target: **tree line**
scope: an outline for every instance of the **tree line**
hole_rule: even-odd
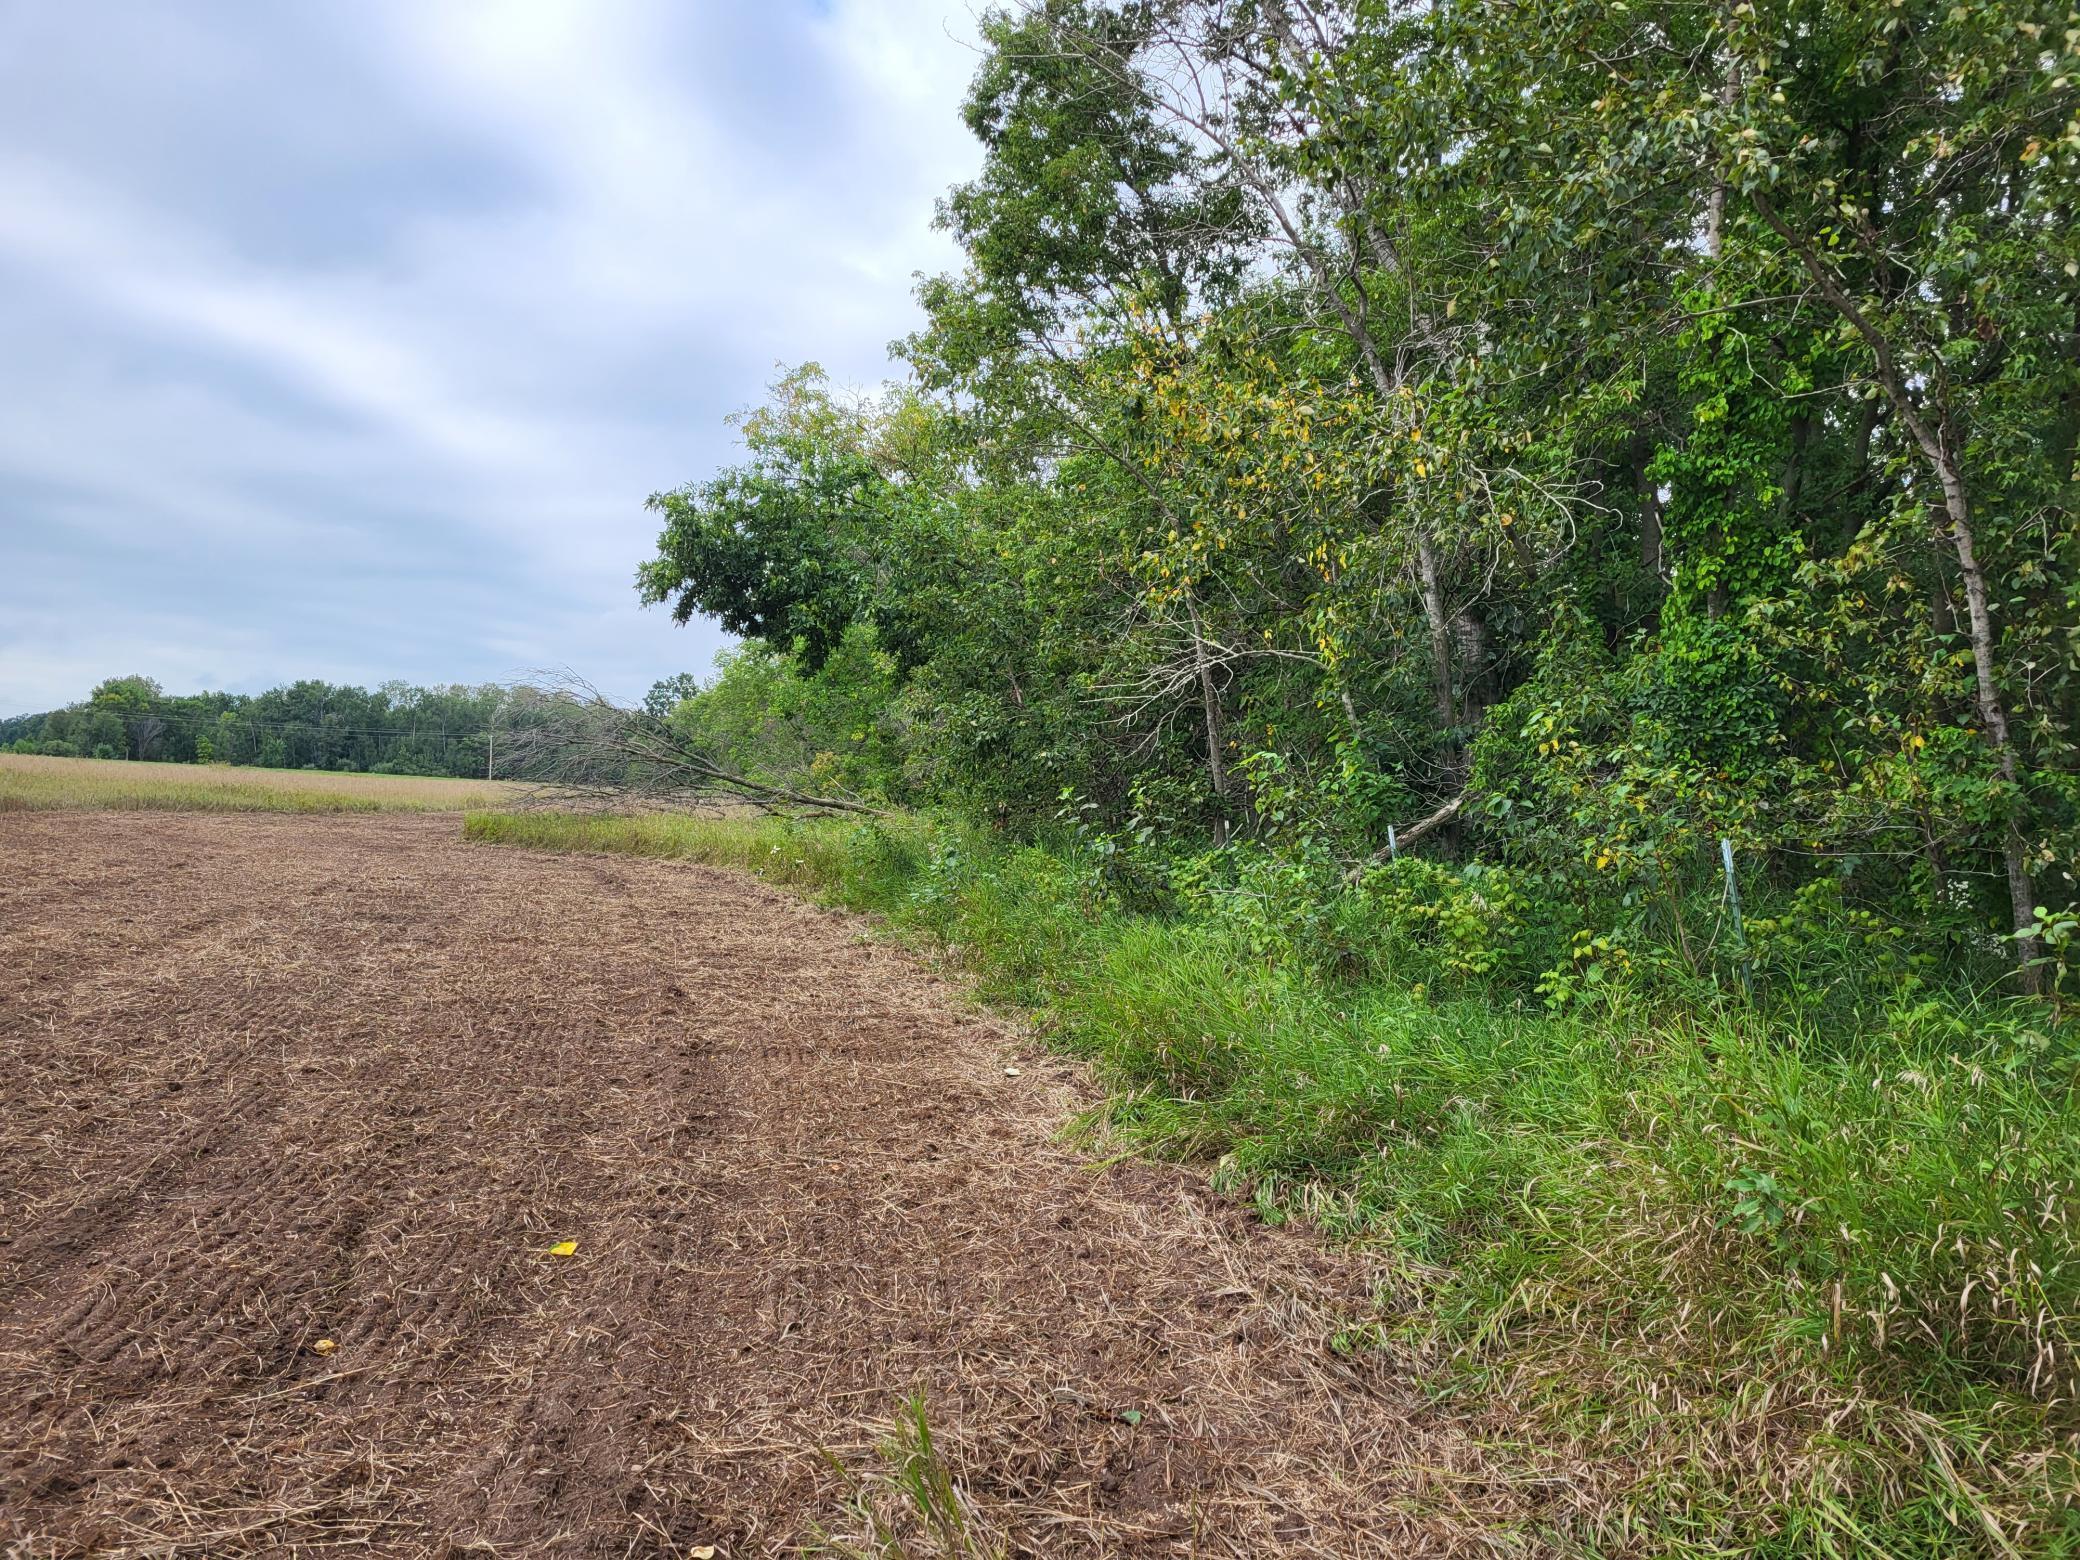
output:
[[[1039,0],[984,16],[981,64],[961,112],[985,162],[940,208],[965,264],[924,284],[904,382],[849,396],[805,366],[741,421],[741,461],[651,501],[663,533],[638,582],[646,600],[717,617],[748,646],[673,717],[695,741],[865,795],[961,806],[1021,830],[1073,826],[1119,860],[1265,849],[1328,884],[1409,852],[1456,873],[1455,905],[1535,904],[1559,979],[1620,954],[1701,968],[1726,944],[1725,848],[1739,861],[1764,934],[1851,959],[2014,967],[2037,986],[2064,953],[2080,841],[2080,544],[2073,521],[2080,425],[2080,18],[2065,0],[1752,0],[1706,7],[1665,0]]]
[[[19,753],[416,775],[484,776],[493,764],[499,723],[515,718],[515,691],[496,684],[423,687],[392,681],[373,690],[306,679],[252,695],[213,692],[171,696],[149,676],[104,679],[86,699],[62,709],[0,721],[0,745]]]

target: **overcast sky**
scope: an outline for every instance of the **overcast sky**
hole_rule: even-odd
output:
[[[625,696],[676,670],[706,671],[722,635],[637,605],[630,580],[657,534],[642,500],[731,458],[726,413],[756,401],[779,363],[820,360],[840,382],[868,384],[889,373],[886,344],[915,326],[912,273],[949,268],[952,246],[929,227],[934,199],[979,161],[956,110],[975,60],[970,0],[179,0],[0,0],[0,715],[56,706],[108,675],[145,672],[175,691],[254,690],[303,676],[358,683],[481,681],[564,665]]]

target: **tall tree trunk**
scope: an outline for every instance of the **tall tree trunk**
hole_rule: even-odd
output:
[[[1790,428],[1790,445],[1780,487],[1779,510],[1781,520],[1787,525],[1797,520],[1806,472],[1806,459],[1815,425],[1811,416],[1800,415],[1793,418]]]
[[[1489,701],[1488,668],[1491,659],[1487,627],[1481,616],[1469,608],[1452,615],[1451,628],[1456,655],[1458,706],[1461,725],[1470,732],[1478,726]]]
[[[1453,688],[1450,621],[1445,609],[1440,569],[1435,541],[1427,523],[1419,523],[1416,535],[1418,566],[1422,601],[1431,648],[1433,692],[1440,730],[1449,734],[1460,724]],[[1454,772],[1460,768],[1457,740],[1451,742]]]
[[[1229,785],[1224,756],[1225,741],[1220,699],[1206,648],[1201,620],[1194,596],[1187,591],[1185,598],[1191,623],[1193,656],[1201,694],[1209,780],[1220,810],[1216,817],[1214,833],[1217,847],[1227,842],[1229,821],[1227,816]]]
[[[1715,178],[1707,203],[1705,246],[1708,257],[1715,262],[1722,258],[1724,217],[1728,191],[1727,182],[1722,178]],[[1730,110],[1738,100],[1741,78],[1739,62],[1729,56],[1717,100],[1721,110]]]
[[[1863,402],[1850,458],[1850,475],[1840,503],[1842,514],[1837,546],[1845,552],[1861,533],[1867,514],[1865,499],[1871,483],[1871,451],[1873,440],[1887,402],[1883,396],[1872,396]]]
[[[1966,601],[1980,719],[1995,755],[1996,771],[2009,786],[2020,789],[2019,766],[2006,715],[1995,680],[1996,637],[1991,621],[1986,583],[1978,558],[1965,492],[1954,463],[1946,459],[1940,467],[1946,510]],[[2040,940],[2028,932],[2036,925],[2034,889],[2029,872],[2028,849],[2018,818],[2012,815],[2004,833],[2003,856],[2025,989],[2034,994],[2041,992],[2041,973],[2033,964],[2041,954]],[[2019,812],[2020,796],[2012,804]]]
[[[1957,633],[1958,626],[1950,581],[1939,548],[1932,553],[1929,601],[1932,631],[1939,640],[1947,640]],[[1929,515],[1931,534],[1939,543],[1945,540],[1949,524],[1947,510],[1939,503],[1931,503]]]

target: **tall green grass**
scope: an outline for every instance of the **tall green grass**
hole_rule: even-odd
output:
[[[1092,1059],[1112,1091],[1108,1128],[1144,1149],[1210,1161],[1220,1182],[1276,1219],[1298,1214],[1390,1253],[1399,1279],[1371,1332],[1424,1362],[1429,1381],[1573,1489],[1542,1538],[1582,1553],[1784,1554],[2080,1554],[2073,1447],[2080,1292],[2073,1228],[2080,1149],[2075,1037],[2029,1005],[1927,997],[1848,1033],[1768,1020],[1736,1002],[1558,1013],[1475,989],[1443,997],[1366,972],[1343,980],[1214,919],[1127,913],[1073,852],[1005,846],[956,826],[485,814],[468,819],[470,838],[544,848],[622,850],[742,868],[826,896],[956,952],[986,999],[1027,1010],[1064,1046]]]

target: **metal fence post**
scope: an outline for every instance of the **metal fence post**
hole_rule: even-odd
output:
[[[1719,842],[1725,880],[1725,896],[1731,910],[1733,927],[1740,954],[1740,973],[1744,991],[1751,1000],[1753,996],[1752,964],[1746,940],[1740,900],[1735,873],[1733,847],[1730,838],[1722,836]]]

